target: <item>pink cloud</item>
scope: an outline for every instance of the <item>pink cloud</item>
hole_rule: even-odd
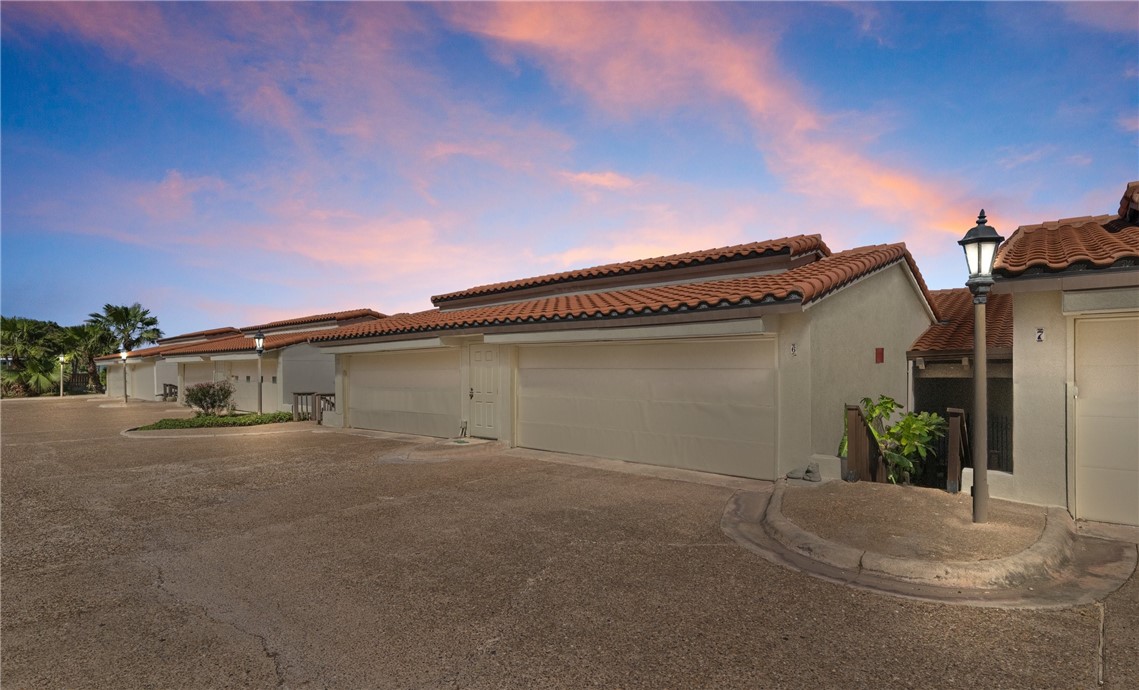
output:
[[[1118,32],[1134,34],[1139,26],[1139,4],[1132,2],[1067,2],[1060,5],[1063,9],[1065,15],[1070,21],[1089,27],[1109,32]]]
[[[201,191],[220,191],[225,189],[225,183],[216,177],[204,176],[186,178],[177,170],[169,170],[161,182],[145,190],[136,197],[137,204],[153,219],[167,221],[185,219],[194,212],[194,196]]]
[[[592,172],[576,172],[562,171],[561,176],[574,184],[587,187],[600,188],[608,190],[619,190],[628,189],[638,184],[633,179],[612,171]]]
[[[892,220],[915,219],[910,237],[919,241],[928,230],[960,233],[961,220],[975,214],[974,202],[962,203],[966,191],[917,171],[876,161],[831,129],[835,117],[816,108],[802,87],[779,65],[774,53],[778,33],[771,27],[750,27],[746,34],[739,32],[722,6],[690,5],[623,5],[579,4],[550,6],[506,3],[491,6],[467,5],[451,7],[447,15],[456,25],[539,62],[562,84],[585,95],[592,103],[612,114],[654,113],[661,109],[700,105],[710,110],[734,105],[746,111],[755,127],[760,149],[769,168],[782,177],[791,190],[812,198],[837,199]]]
[[[1124,131],[1129,132],[1139,132],[1139,116],[1131,115],[1119,117],[1117,121],[1118,126]]]

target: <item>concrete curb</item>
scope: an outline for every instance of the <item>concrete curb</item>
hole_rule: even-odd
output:
[[[149,430],[127,429],[120,432],[121,436],[134,439],[194,439],[239,436],[254,436],[313,431],[316,423],[310,422],[285,422],[281,423],[248,426],[244,427],[210,427],[182,429]]]
[[[1004,558],[973,562],[965,561],[938,562],[894,557],[835,543],[808,532],[786,518],[781,512],[786,480],[777,481],[763,518],[763,530],[784,547],[811,559],[840,569],[857,571],[910,583],[952,588],[985,589],[1013,588],[1029,582],[1051,577],[1071,561],[1075,534],[1075,524],[1063,509],[1047,508],[1044,529],[1039,539],[1028,549]]]

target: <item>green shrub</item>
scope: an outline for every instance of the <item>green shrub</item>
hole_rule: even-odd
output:
[[[210,383],[195,384],[187,387],[185,394],[186,404],[201,410],[198,414],[208,416],[215,416],[223,410],[229,411],[233,409],[232,397],[236,391],[234,386],[229,380],[223,380]]]
[[[232,416],[200,415],[184,419],[168,418],[140,428],[137,430],[156,430],[252,426],[287,422],[292,421],[292,414],[288,412],[276,412],[264,414],[251,414]]]
[[[946,420],[936,413],[923,412],[919,414],[911,412],[904,415],[891,425],[890,420],[902,406],[889,396],[880,395],[877,402],[868,397],[861,401],[863,412],[887,466],[888,479],[892,482],[907,481],[917,473],[918,464],[932,452],[934,442],[945,435],[947,427]]]

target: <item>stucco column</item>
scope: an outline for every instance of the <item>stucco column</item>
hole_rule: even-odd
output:
[[[180,404],[185,404],[185,363],[177,363],[177,383],[178,387],[177,402]]]

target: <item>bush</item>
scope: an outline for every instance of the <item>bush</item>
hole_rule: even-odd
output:
[[[232,397],[235,392],[235,387],[229,380],[191,385],[186,389],[185,398],[186,404],[199,409],[199,415],[215,416],[222,411],[231,411],[233,407]]]
[[[899,480],[906,482],[917,473],[919,464],[933,451],[934,443],[946,434],[947,422],[935,413],[907,413],[891,425],[890,420],[902,406],[889,396],[880,395],[877,402],[868,397],[861,401],[864,414],[887,466],[888,480],[896,484]]]
[[[140,428],[137,430],[156,430],[252,426],[266,424],[280,423],[292,421],[292,414],[288,412],[277,412],[258,415],[252,414],[233,416],[200,415],[190,418],[182,419],[168,418]]]

